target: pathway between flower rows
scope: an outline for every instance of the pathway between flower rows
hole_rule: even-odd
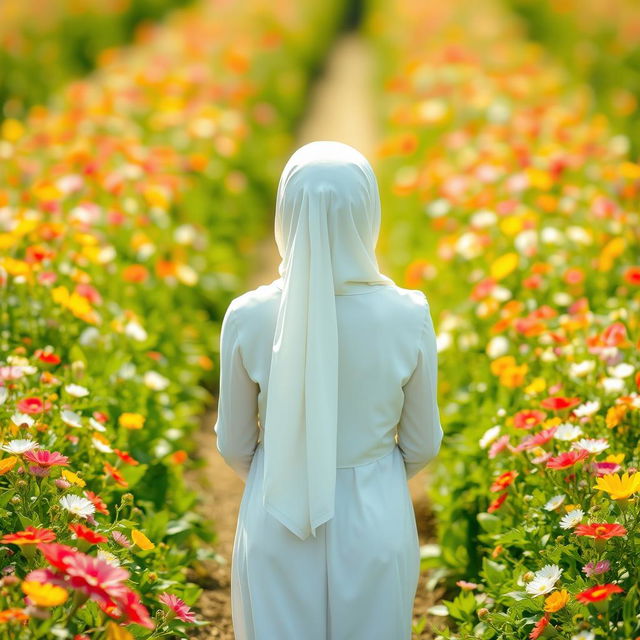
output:
[[[328,58],[323,72],[312,89],[307,113],[299,127],[296,141],[297,147],[314,140],[339,140],[359,149],[374,165],[374,152],[377,136],[372,88],[372,55],[365,41],[357,34],[347,33],[338,39]],[[207,564],[203,574],[197,576],[197,581],[205,590],[200,602],[201,616],[212,623],[196,632],[193,636],[205,640],[214,639],[233,640],[230,597],[230,577],[231,557],[237,516],[244,485],[243,481],[227,466],[216,450],[216,438],[213,429],[216,417],[213,409],[203,417],[202,429],[198,437],[199,450],[207,465],[192,475],[190,481],[203,496],[201,510],[206,517],[214,522],[218,537],[214,547],[220,562]],[[246,288],[251,289],[270,282],[278,277],[277,268],[280,260],[273,237],[269,236],[258,248],[257,262],[259,266]],[[430,512],[424,492],[425,476],[424,470],[412,478],[409,484],[413,498],[421,544],[433,541]],[[413,612],[417,620],[434,603],[435,595],[426,589],[426,576],[421,576]],[[424,633],[415,638],[430,638],[430,634]]]

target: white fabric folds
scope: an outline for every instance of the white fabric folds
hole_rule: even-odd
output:
[[[335,500],[338,387],[338,340],[335,296],[362,293],[372,286],[393,285],[393,281],[379,271],[375,251],[381,219],[380,199],[375,175],[367,159],[353,147],[336,141],[317,141],[302,146],[289,159],[279,180],[275,217],[275,239],[282,261],[278,267],[283,285],[275,332],[270,369],[264,430],[264,508],[302,540],[316,533],[316,528],[333,517]]]

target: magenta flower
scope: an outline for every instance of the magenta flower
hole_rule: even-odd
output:
[[[54,466],[68,466],[68,457],[64,456],[57,452],[52,452],[42,449],[28,451],[24,455],[25,459],[41,468],[47,469]]]
[[[196,618],[194,614],[184,601],[172,594],[166,593],[160,595],[159,600],[170,609],[169,617],[175,616],[184,622],[196,622]]]
[[[607,559],[596,563],[592,562],[587,563],[582,569],[582,570],[588,577],[592,577],[606,573],[610,568],[610,563]]]

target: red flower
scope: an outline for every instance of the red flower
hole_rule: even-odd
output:
[[[514,427],[520,429],[530,429],[540,424],[546,418],[546,413],[538,410],[523,410],[515,414],[514,419]]]
[[[38,449],[34,450],[30,450],[24,454],[24,458],[29,461],[42,468],[47,469],[54,466],[68,466],[68,457],[64,456],[57,452],[53,452],[43,449]]]
[[[171,610],[175,616],[184,622],[196,622],[196,618],[194,614],[184,601],[172,594],[164,593],[159,596],[159,600]]]
[[[640,266],[631,266],[626,269],[623,276],[626,282],[633,285],[640,286]]]
[[[2,539],[1,542],[5,544],[14,544],[19,545],[36,544],[42,542],[46,543],[54,541],[56,538],[55,534],[52,530],[44,528],[37,528],[29,525],[25,530],[10,534],[5,534]]]
[[[558,469],[564,469],[572,466],[578,462],[587,458],[590,454],[588,450],[584,449],[579,449],[561,453],[557,457],[552,457],[548,459],[546,464],[547,468]]]
[[[615,322],[605,328],[600,337],[602,343],[606,346],[619,346],[626,341],[627,335],[627,331],[625,325],[620,322]]]
[[[603,585],[596,585],[581,592],[576,595],[577,600],[585,604],[599,602],[605,600],[614,593],[622,593],[624,590],[616,584],[605,584]]]
[[[98,603],[101,609],[109,616],[115,619],[119,619],[123,618],[128,623],[134,623],[152,629],[154,628],[154,624],[145,606],[141,603],[138,595],[129,588],[125,588],[121,597],[116,600],[104,604]]]
[[[36,414],[41,413],[51,408],[51,403],[49,402],[44,403],[41,398],[35,397],[27,397],[19,401],[16,406],[20,412],[28,414]]]
[[[128,483],[122,474],[114,467],[108,463],[104,463],[104,468],[105,472],[109,474],[114,480],[117,484],[123,487],[128,487]]]
[[[38,359],[42,362],[49,364],[58,364],[62,361],[59,356],[52,352],[42,350],[38,349],[35,354]]]
[[[556,411],[567,409],[577,406],[581,401],[582,399],[575,397],[551,396],[542,400],[541,405],[544,408]]]
[[[140,463],[127,452],[122,451],[116,448],[112,449],[120,459],[127,464],[134,466],[138,465]]]
[[[107,537],[80,523],[69,524],[70,530],[76,535],[78,539],[82,539],[92,544],[100,544],[108,541]]]
[[[507,498],[508,493],[506,492],[501,494],[497,499],[493,501],[487,509],[488,513],[492,513],[498,510]]]
[[[530,640],[535,640],[540,637],[549,623],[549,619],[548,615],[545,615],[537,621],[533,629],[529,635]]]
[[[593,523],[589,524],[580,524],[575,528],[575,535],[589,537],[600,540],[606,540],[615,537],[623,537],[627,534],[627,530],[622,525],[615,523]]]
[[[495,478],[489,490],[496,493],[505,489],[512,484],[518,474],[518,471],[508,471]]]
[[[109,513],[106,503],[102,499],[102,498],[93,492],[88,490],[84,492],[85,497],[93,503],[97,512],[108,515]]]

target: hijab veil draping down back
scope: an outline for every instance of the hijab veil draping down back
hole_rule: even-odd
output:
[[[380,199],[375,175],[367,159],[351,146],[336,141],[317,141],[302,146],[289,159],[279,180],[275,217],[275,240],[282,260],[279,270],[282,292],[273,343],[264,428],[264,505],[268,512],[301,539],[316,534],[316,528],[333,517],[336,485],[338,397],[338,338],[335,296],[370,291],[371,285],[394,285],[393,280],[380,273],[375,254],[381,219]]]

